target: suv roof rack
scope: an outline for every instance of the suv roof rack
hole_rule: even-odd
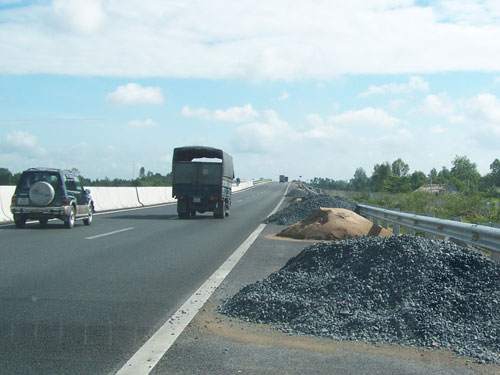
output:
[[[57,172],[62,171],[72,173],[71,171],[67,170],[66,170],[55,168],[38,167],[36,168],[28,168],[27,171],[52,171]]]

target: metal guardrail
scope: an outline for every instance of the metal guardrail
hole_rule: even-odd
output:
[[[359,213],[377,223],[381,219],[383,227],[387,228],[390,222],[393,226],[393,231],[396,235],[400,233],[400,228],[403,227],[409,229],[410,233],[421,232],[428,236],[438,236],[444,238],[455,239],[471,245],[478,246],[495,252],[500,253],[500,229],[481,225],[463,223],[445,219],[441,219],[419,215],[395,211],[359,204],[358,207]]]
[[[300,181],[299,182],[300,186],[309,193],[311,194],[318,195],[319,195],[319,193],[311,188],[306,184]]]

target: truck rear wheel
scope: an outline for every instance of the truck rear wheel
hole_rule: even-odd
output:
[[[189,211],[187,206],[187,202],[184,200],[178,200],[177,205],[177,210],[179,219],[185,219],[189,217]]]
[[[218,202],[213,214],[215,219],[216,218],[223,219],[225,216],[226,209],[226,205],[224,200],[222,200]]]

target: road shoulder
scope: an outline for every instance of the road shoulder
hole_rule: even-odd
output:
[[[270,223],[242,259],[212,296],[153,370],[151,374],[225,374],[230,373],[253,374],[432,374],[480,374],[491,375],[499,373],[500,366],[476,364],[472,358],[459,356],[448,350],[439,350],[391,345],[370,344],[359,342],[346,342],[301,335],[289,335],[270,325],[249,323],[217,313],[217,307],[247,284],[266,278],[271,273],[278,270],[292,257],[299,253],[307,246],[307,242],[276,240],[271,236],[284,228]]]

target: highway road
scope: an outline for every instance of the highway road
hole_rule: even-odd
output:
[[[28,224],[25,229],[16,229],[13,225],[0,226],[0,370],[6,374],[109,374],[119,369],[136,351],[212,274],[247,238],[280,201],[286,189],[285,184],[269,183],[235,194],[230,217],[219,221],[207,213],[188,220],[178,220],[175,205],[131,210],[96,215],[91,226],[84,226],[80,220],[72,230],[64,229],[61,221],[51,221],[45,230],[36,223]]]

